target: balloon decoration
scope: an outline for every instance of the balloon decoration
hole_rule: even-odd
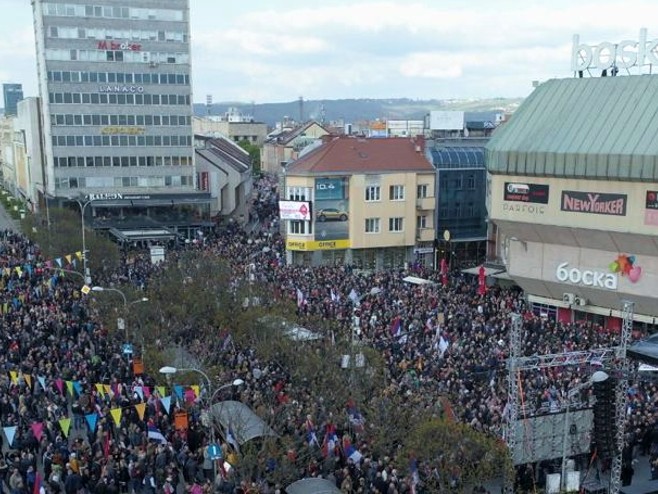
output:
[[[609,269],[612,273],[616,273],[623,277],[627,277],[632,283],[636,283],[641,278],[642,268],[637,264],[636,257],[633,255],[619,254],[615,260],[609,264]]]

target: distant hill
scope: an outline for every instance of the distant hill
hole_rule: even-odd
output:
[[[329,121],[342,120],[347,123],[363,120],[388,119],[421,119],[431,110],[487,111],[500,109],[513,112],[521,102],[522,98],[507,98],[456,100],[416,100],[404,98],[396,99],[353,99],[331,100],[304,100],[302,121],[310,119]],[[245,114],[253,115],[257,121],[273,125],[287,117],[300,121],[300,101],[291,102],[253,104],[241,102],[225,102],[213,104],[209,108],[204,104],[194,104],[194,113],[199,116],[214,115],[223,115],[229,107],[235,107]]]

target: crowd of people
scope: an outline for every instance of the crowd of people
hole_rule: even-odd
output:
[[[188,403],[189,427],[184,433],[175,428],[173,413],[164,408],[156,390],[155,376],[135,375],[132,361],[121,352],[121,336],[108,331],[81,289],[80,280],[53,269],[36,246],[18,232],[0,231],[0,335],[7,351],[0,353],[0,423],[4,432],[0,462],[0,488],[14,494],[38,492],[69,493],[179,492],[245,494],[286,492],[278,478],[325,477],[344,493],[424,493],[431,477],[450,476],[450,485],[459,486],[459,471],[443,472],[433,457],[401,462],[396,449],[379,456],[368,449],[368,417],[360,417],[353,402],[333,411],[323,408],[313,390],[292,387],[285,369],[259,356],[253,349],[230,344],[230,328],[218,330],[215,342],[186,337],[186,351],[219,370],[219,383],[239,378],[244,385],[227,391],[264,418],[280,416],[278,433],[294,437],[297,444],[282,457],[264,455],[263,476],[238,477],[239,447],[227,434],[221,447],[226,461],[213,463],[207,449],[209,438],[202,417],[202,399]],[[413,275],[435,283],[418,285],[403,281],[409,270],[364,271],[351,266],[306,266],[285,264],[284,243],[276,228],[277,181],[266,177],[259,182],[253,212],[260,226],[247,232],[235,223],[180,247],[224,259],[231,265],[233,276],[267,288],[270,305],[285,300],[297,306],[296,320],[302,325],[329,318],[344,332],[381,352],[390,382],[387,390],[408,395],[410,406],[445,413],[445,404],[438,407],[439,397],[446,398],[452,417],[486,434],[501,435],[506,418],[507,388],[506,360],[509,354],[510,314],[524,315],[523,355],[554,353],[613,346],[620,336],[590,322],[563,324],[530,312],[519,289],[490,286],[485,294],[479,294],[477,278],[453,271],[446,286],[438,273],[421,266],[413,267]],[[569,392],[592,369],[565,367],[536,370],[523,375],[521,390],[525,414],[560,410]],[[658,440],[652,431],[658,414],[656,385],[634,382],[629,390],[629,441],[643,453],[656,456]],[[119,287],[128,284],[148,292],[150,280],[179,255],[171,251],[166,262],[152,266],[147,255],[135,252],[116,271],[94,274],[101,285]],[[75,383],[75,389],[66,390],[66,382]],[[111,411],[121,409],[118,422]]]

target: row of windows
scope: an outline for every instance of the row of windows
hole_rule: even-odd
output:
[[[89,167],[134,167],[138,166],[143,167],[180,166],[192,166],[193,160],[191,156],[89,156],[83,157],[78,156],[74,157],[54,157],[54,166],[58,168]]]
[[[309,221],[302,221],[292,220],[288,222],[288,233],[292,235],[311,235],[313,232],[313,223]],[[365,225],[365,233],[381,233],[381,218],[366,218]],[[388,218],[388,231],[396,233],[403,232],[404,230],[404,218],[400,217]],[[427,224],[427,216],[418,216],[418,223],[425,225]],[[417,228],[428,228],[425,226],[420,226]]]
[[[43,14],[50,16],[79,17],[113,18],[122,19],[149,20],[174,21],[183,21],[184,17],[182,10],[164,9],[152,9],[116,6],[81,5],[75,4],[43,3]]]
[[[79,93],[71,93],[49,92],[49,102],[52,104],[100,104],[123,105],[190,105],[190,95],[161,94],[135,94]]]
[[[440,188],[443,190],[463,190],[461,189],[475,190],[476,186],[476,179],[475,175],[471,174],[464,176],[460,174],[450,174],[446,179],[440,180]]]
[[[365,218],[365,233],[381,233],[381,222],[380,218]],[[404,232],[404,217],[390,217],[388,223],[388,232]]]
[[[178,31],[121,29],[99,28],[91,28],[56,26],[50,26],[48,29],[48,36],[52,38],[69,39],[98,39],[100,40],[109,39],[143,41],[155,41],[188,42],[188,37],[187,33]]]
[[[103,50],[65,49],[56,49],[50,48],[45,50],[45,59],[51,61],[78,61],[101,62],[121,62],[144,63],[181,64],[189,64],[190,58],[188,53],[175,53],[159,52],[116,50]]]
[[[171,175],[173,176],[125,177],[79,177],[55,178],[55,185],[56,189],[99,188],[131,187],[136,188],[171,187],[194,186],[193,176],[189,175]]]
[[[476,211],[474,203],[470,203],[463,205],[459,202],[455,202],[448,207],[441,207],[439,210],[439,218],[471,218],[476,216],[475,210]]]
[[[155,73],[126,73],[104,72],[66,71],[47,71],[48,82],[81,82],[104,83],[146,84],[177,85],[189,85],[189,74]]]
[[[288,200],[297,201],[306,201],[311,200],[311,188],[305,187],[288,187]],[[365,187],[365,202],[377,202],[381,201],[381,186],[377,185],[370,185]],[[389,188],[389,200],[394,201],[401,201],[405,200],[405,185],[391,185]],[[417,198],[421,199],[429,197],[429,193],[430,189],[428,184],[421,184],[417,186]]]
[[[76,114],[51,114],[51,125],[56,126],[106,126],[110,125],[115,126],[187,126],[191,125],[191,116],[177,115],[122,115]]]
[[[124,135],[89,135],[81,136],[52,136],[52,146],[80,147],[141,147],[164,146],[192,146],[192,135],[152,135],[146,136]]]

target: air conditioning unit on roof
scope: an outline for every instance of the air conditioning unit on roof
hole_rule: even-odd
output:
[[[583,297],[576,297],[574,303],[579,306],[583,306],[587,305],[587,299]]]
[[[576,297],[574,294],[570,293],[564,293],[562,297],[562,301],[567,304],[572,305],[575,303]]]

